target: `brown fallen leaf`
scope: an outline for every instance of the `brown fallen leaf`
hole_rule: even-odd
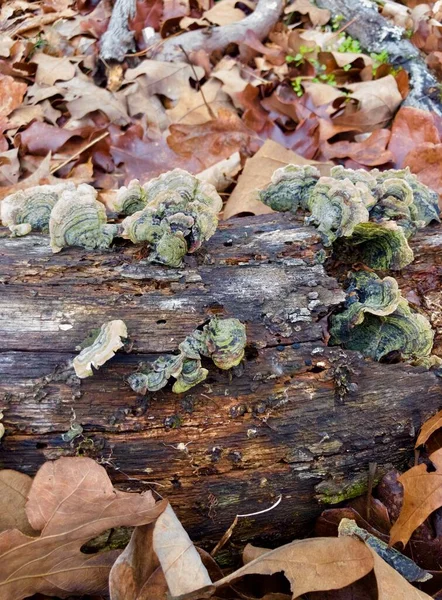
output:
[[[74,595],[107,593],[109,570],[118,555],[113,551],[93,555],[83,554],[80,550],[84,543],[112,527],[142,525],[154,521],[166,507],[165,501],[156,504],[150,491],[142,494],[132,494],[119,491],[113,488],[105,469],[89,458],[65,458],[45,463],[34,478],[26,506],[26,512],[30,525],[36,530],[41,532],[39,537],[30,537],[17,529],[0,532],[0,599],[19,600],[37,593],[65,597]]]
[[[421,464],[410,469],[399,477],[399,481],[402,485],[404,489],[404,501],[398,518],[391,530],[390,544],[393,545],[400,542],[405,546],[416,528],[424,522],[430,514],[442,506],[442,448],[433,453],[429,457],[435,468],[435,472],[428,472],[426,464]]]
[[[61,181],[50,174],[51,158],[51,153],[49,153],[41,162],[39,166],[26,178],[12,185],[0,188],[0,199],[19,190],[26,189],[33,186],[43,184],[58,183]]]
[[[403,167],[409,166],[412,172],[416,174],[419,180],[426,185],[437,192],[442,196],[442,143],[435,144],[426,142],[411,150],[406,156],[403,162]]]
[[[89,128],[82,130],[69,130],[42,122],[34,121],[29,127],[20,133],[20,145],[22,149],[26,149],[30,154],[45,155],[49,152],[55,152],[61,148],[68,140],[75,136],[86,137],[90,130]]]
[[[217,163],[195,175],[200,180],[211,184],[219,191],[224,191],[233,181],[233,177],[237,175],[241,168],[241,160],[239,152],[235,152],[231,156]]]
[[[187,92],[190,78],[195,79],[195,73],[200,80],[204,75],[204,70],[200,67],[192,67],[186,63],[175,62],[173,63],[145,59],[137,67],[127,70],[125,74],[125,82],[131,82],[135,80],[139,77],[144,77],[147,82],[146,90],[149,95],[159,94],[176,101],[180,98],[182,94]]]
[[[351,126],[358,130],[365,132],[369,132],[386,126],[393,116],[396,110],[402,101],[402,97],[398,89],[397,83],[395,79],[391,74],[374,81],[369,81],[345,85],[346,89],[350,90],[351,94],[348,98],[344,98],[341,108],[342,112],[337,116],[333,118],[333,122],[337,125]],[[349,98],[354,101],[359,102],[356,111],[352,102],[348,102]]]
[[[378,600],[431,600],[431,597],[414,587],[403,577],[395,570],[377,555],[373,548],[368,548],[373,556],[374,566],[374,570],[376,578],[378,591]]]
[[[355,539],[342,537],[344,538],[316,538],[296,541],[271,551],[262,554],[238,570],[213,584],[214,588],[218,589],[246,575],[256,574],[265,575],[271,575],[282,571],[290,584],[293,598],[297,598],[308,592],[321,591],[341,588],[363,577],[373,569],[374,559],[368,548],[361,542]]]
[[[19,107],[22,103],[24,95],[27,89],[26,83],[19,82],[9,75],[0,74],[0,118],[6,117],[15,109]]]
[[[325,158],[329,160],[336,158],[350,158],[362,165],[371,166],[379,166],[393,160],[393,154],[386,147],[390,138],[390,131],[387,129],[379,129],[374,131],[371,135],[361,142],[353,142],[344,140],[333,143],[324,142],[321,146],[321,150]]]
[[[224,219],[228,219],[236,215],[243,213],[259,215],[274,212],[270,208],[262,203],[258,198],[258,190],[264,187],[270,182],[272,174],[275,170],[288,164],[295,164],[302,165],[313,164],[326,176],[329,172],[331,165],[326,163],[319,163],[306,159],[290,150],[271,140],[267,140],[254,156],[247,160],[243,171],[234,190],[224,208]]]
[[[161,600],[161,588],[173,595],[178,595],[188,593],[212,583],[208,573],[197,550],[191,541],[187,533],[176,516],[171,506],[167,505],[164,511],[153,524],[136,528],[129,544],[115,563],[109,576],[111,600]],[[153,577],[155,581],[156,591],[156,596],[152,595]]]
[[[285,10],[285,14],[289,14],[293,12],[297,12],[303,15],[308,15],[310,20],[315,28],[317,26],[322,26],[326,24],[330,20],[331,16],[330,11],[326,9],[322,9],[316,6],[308,0],[296,0],[288,6]]]
[[[397,113],[393,122],[391,130],[391,136],[388,148],[393,154],[396,168],[402,168],[407,154],[421,144],[427,142],[437,145],[440,141],[438,131],[434,123],[433,115],[426,111],[412,107],[401,107]]]
[[[123,133],[117,127],[110,126],[110,153],[116,165],[124,165],[125,177],[125,184],[132,179],[139,179],[142,183],[167,171],[179,167],[195,173],[201,170],[200,163],[191,156],[184,158],[174,153],[163,138],[150,139],[139,123],[134,123]]]
[[[20,173],[20,163],[18,157],[18,148],[14,148],[0,153],[0,186],[8,186],[16,184],[18,180]]]
[[[438,413],[425,422],[421,429],[414,448],[417,448],[424,445],[433,433],[442,427],[442,411],[439,411]]]
[[[10,529],[16,529],[30,536],[34,536],[38,534],[30,525],[25,512],[25,506],[32,483],[32,478],[27,475],[11,470],[6,469],[0,471],[0,531],[4,531]]]
[[[241,20],[245,17],[245,13],[239,8],[234,7],[238,4],[237,0],[220,0],[210,9],[203,13],[203,17],[211,23],[221,26],[236,22]],[[247,2],[245,2],[246,6]]]
[[[197,171],[201,171],[222,159],[227,158],[236,151],[243,151],[247,154],[254,133],[247,128],[235,112],[224,108],[219,108],[217,119],[198,125],[185,125],[175,124],[170,127],[170,135],[167,139],[169,146],[177,154],[187,159],[196,160],[199,164]]]
[[[228,95],[223,91],[221,82],[214,79],[210,79],[198,90],[193,90],[189,85],[182,94],[177,104],[173,108],[165,111],[171,123],[182,125],[201,125],[209,121],[219,108],[224,106],[228,110],[231,106]],[[209,107],[213,111],[211,116],[209,111]]]
[[[35,77],[35,82],[40,85],[52,85],[57,81],[67,81],[71,79],[75,76],[76,66],[70,61],[68,57],[59,57],[51,56],[42,52],[40,52],[32,56],[32,63],[36,63],[38,65]]]

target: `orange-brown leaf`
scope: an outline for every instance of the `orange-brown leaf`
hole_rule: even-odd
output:
[[[442,427],[442,411],[439,411],[438,413],[424,423],[422,427],[415,445],[415,448],[424,445],[433,433]]]
[[[90,458],[62,458],[54,462],[47,462],[38,471],[29,493],[26,512],[30,525],[36,530],[41,532],[39,537],[30,537],[17,529],[5,531],[0,534],[0,599],[18,600],[40,593],[63,598],[72,595],[106,593],[109,569],[117,556],[114,551],[91,555],[83,554],[80,550],[83,544],[108,529],[119,526],[130,526],[146,524],[156,519],[165,507],[165,501],[156,504],[150,492],[142,494],[130,494],[114,489],[104,468]]]
[[[403,163],[404,167],[409,166],[412,172],[416,174],[419,180],[426,185],[437,192],[442,196],[442,143],[434,144],[430,142],[426,142],[411,150],[406,156]]]
[[[439,136],[438,131],[434,123],[433,115],[427,111],[412,107],[401,107],[396,115],[392,125],[391,133],[391,137],[388,148],[393,154],[396,168],[402,168],[406,155],[412,150],[424,142],[439,143]]]
[[[390,543],[393,545],[399,542],[406,544],[417,527],[423,523],[430,514],[442,506],[442,448],[430,455],[430,458],[436,470],[428,473],[426,464],[421,464],[412,468],[403,474],[399,479],[404,488],[404,502],[399,517],[391,529]]]
[[[20,106],[27,88],[27,84],[16,81],[12,76],[0,74],[0,117],[7,117],[12,111]]]
[[[387,144],[390,138],[390,131],[387,129],[380,129],[374,131],[369,137],[362,142],[353,142],[344,140],[331,144],[326,142],[322,144],[321,149],[325,158],[329,160],[335,158],[350,158],[362,165],[371,166],[378,166],[387,163],[393,159],[392,153],[386,149]]]

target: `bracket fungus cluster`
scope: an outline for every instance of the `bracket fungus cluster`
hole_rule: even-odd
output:
[[[353,170],[338,166],[332,168],[329,177],[321,177],[319,171],[313,166],[289,165],[275,171],[270,184],[260,192],[260,199],[274,210],[296,212],[300,209],[309,213],[305,222],[315,225],[321,233],[325,245],[329,246],[339,240],[337,247],[345,255],[351,253],[351,261],[359,260],[374,269],[401,269],[413,261],[413,253],[407,241],[418,229],[427,225],[433,220],[439,221],[438,195],[420,182],[408,169],[380,171],[374,169],[369,173],[363,170]]]
[[[92,366],[98,368],[114,356],[116,351],[124,345],[124,340],[128,335],[125,323],[121,320],[113,320],[103,324],[92,340],[90,345],[86,346],[73,361],[73,364],[76,375],[80,378],[85,378],[93,375]]]
[[[165,387],[172,376],[176,380],[171,390],[176,393],[182,393],[206,379],[209,371],[201,366],[201,356],[209,357],[217,367],[226,370],[238,365],[243,358],[246,342],[246,328],[238,319],[232,318],[223,319],[213,318],[200,330],[196,330],[179,345],[179,355],[163,355],[153,362],[141,365],[139,370],[128,378],[129,385],[137,393],[144,394],[148,391],[157,391]]]
[[[349,274],[345,310],[331,317],[330,340],[331,345],[341,345],[348,349],[357,351],[378,361],[387,357],[396,357],[429,367],[440,363],[440,359],[431,355],[434,333],[428,320],[422,315],[411,309],[406,299],[402,297],[395,279],[390,277],[382,279],[372,272],[358,271]]]
[[[112,209],[119,214],[128,215],[120,224],[108,224],[105,206],[97,198],[97,192],[91,185],[81,184],[77,187],[71,182],[33,187],[7,196],[1,203],[1,220],[15,236],[28,234],[32,231],[50,232],[50,243],[54,253],[68,246],[81,246],[89,250],[109,248],[116,236],[129,239],[134,243],[148,243],[151,250],[148,260],[173,267],[180,267],[185,254],[194,252],[215,233],[218,223],[217,213],[222,209],[222,201],[214,186],[200,180],[183,170],[175,169],[143,185],[135,180],[117,192],[112,204]]]
[[[122,188],[117,195],[113,208],[128,215],[122,223],[122,237],[130,239],[133,243],[146,242],[151,246],[151,260],[174,267],[181,266],[184,255],[195,251],[215,233],[218,223],[217,213],[222,209],[222,200],[212,185],[201,181],[181,169],[176,169],[168,173],[164,174],[142,186],[136,181],[131,182],[128,188]],[[144,203],[144,207],[140,210],[132,211]]]

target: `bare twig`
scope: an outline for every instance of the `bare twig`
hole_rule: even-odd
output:
[[[50,169],[51,175],[63,167],[83,153],[86,150],[109,135],[109,132],[105,132],[93,140],[76,152],[71,156],[60,164],[55,166]]]

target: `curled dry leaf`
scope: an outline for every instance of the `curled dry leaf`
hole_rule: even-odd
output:
[[[402,485],[404,489],[404,499],[402,508],[398,518],[391,530],[391,536],[390,540],[391,546],[401,541],[405,546],[415,529],[425,521],[430,514],[442,506],[442,449],[440,449],[430,455],[430,459],[435,468],[435,472],[428,472],[427,465],[423,464],[413,467],[399,477],[399,481]]]
[[[296,0],[288,6],[285,10],[285,15],[293,12],[297,12],[303,15],[308,15],[314,27],[326,25],[330,19],[331,15],[330,11],[326,9],[322,9],[316,6],[308,0]]]
[[[98,368],[104,364],[114,356],[116,351],[124,345],[123,338],[127,338],[127,329],[125,323],[121,320],[113,320],[102,325],[96,338],[91,345],[83,349],[77,357],[73,360],[73,364],[76,375],[80,378],[85,378],[93,375],[92,366]]]
[[[184,594],[211,584],[211,580],[198,552],[174,512],[171,506],[167,505],[166,509],[158,518],[154,524],[136,528],[129,544],[125,550],[115,563],[110,574],[110,586],[111,600],[161,600],[163,595],[158,592],[162,586],[165,593],[168,589],[173,596]],[[156,585],[156,596],[152,595],[152,584]]]
[[[89,458],[65,458],[45,463],[37,473],[28,496],[26,512],[31,527],[42,533],[37,537],[30,537],[17,529],[5,531],[0,534],[0,597],[9,600],[20,600],[38,593],[64,598],[71,595],[102,594],[107,592],[109,571],[118,554],[113,551],[89,555],[79,551],[84,543],[113,527],[143,525],[154,521],[166,507],[165,501],[156,504],[150,491],[140,494],[125,493],[114,489],[104,468]]]
[[[271,140],[267,140],[258,152],[251,158],[247,160],[243,171],[234,190],[224,208],[224,220],[242,213],[259,215],[271,213],[272,209],[261,202],[258,197],[259,190],[268,185],[275,170],[288,164],[305,165],[311,164],[317,166],[320,170],[322,175],[328,175],[330,168],[330,164],[311,161],[304,158]]]
[[[241,168],[240,152],[236,152],[228,158],[222,160],[197,174],[196,177],[200,180],[213,185],[217,191],[224,191],[233,181],[233,177],[238,174]]]
[[[442,411],[439,411],[438,413],[424,423],[417,439],[415,446],[417,448],[424,445],[433,433],[442,427]]]
[[[68,57],[57,57],[51,56],[42,52],[39,52],[32,57],[32,63],[37,63],[37,70],[35,78],[35,82],[40,85],[52,85],[57,81],[67,81],[71,79],[75,76],[76,68],[74,64],[70,61]]]

